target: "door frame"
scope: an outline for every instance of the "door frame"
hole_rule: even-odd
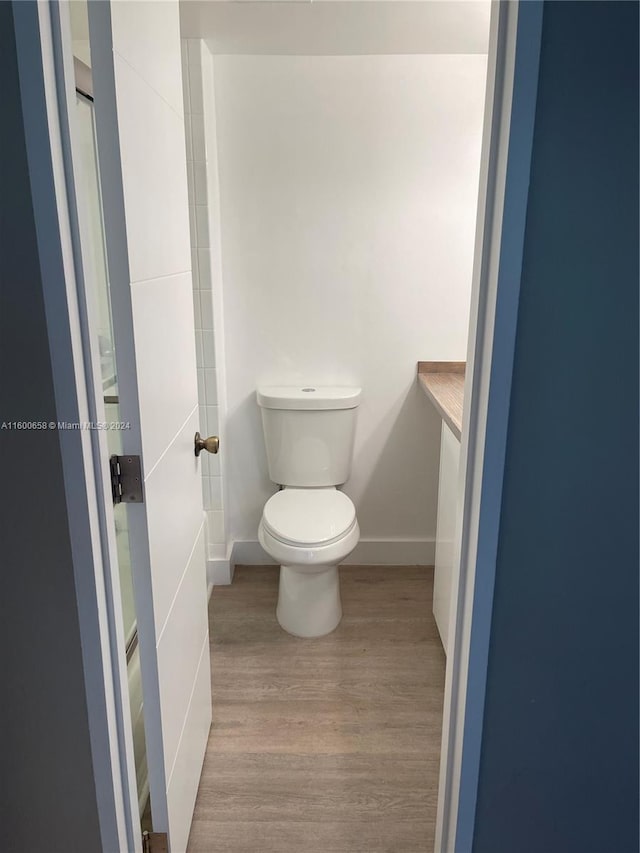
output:
[[[24,126],[52,368],[57,418],[72,424],[105,422],[99,355],[94,337],[90,333],[98,312],[84,286],[71,124],[75,87],[68,3],[39,0],[34,3],[13,2],[13,11]],[[125,647],[110,479],[104,460],[108,458],[105,432],[101,430],[76,428],[58,431],[64,471],[64,491],[69,513],[69,524],[94,778],[102,849],[143,852],[137,798]]]
[[[458,493],[458,526],[455,539],[455,564],[459,566],[459,576],[452,590],[449,653],[447,659],[435,850],[439,853],[466,853],[472,849],[480,763],[492,611],[520,286],[537,93],[543,10],[543,0],[501,0],[492,6],[473,274]]]

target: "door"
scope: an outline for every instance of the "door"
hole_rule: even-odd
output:
[[[199,429],[185,146],[183,118],[179,22],[177,2],[88,3],[95,117],[115,355],[122,454],[141,456],[143,502],[127,504],[127,521],[144,706],[144,723],[153,831],[167,833],[172,853],[185,851],[211,719],[210,682],[204,530],[199,464],[194,452],[194,433]]]
[[[458,493],[458,475],[460,451],[460,442],[443,419],[441,427],[441,435],[436,540],[433,597],[433,612],[445,653],[449,653],[450,616],[453,581],[453,575],[457,568],[454,548],[455,542]]]

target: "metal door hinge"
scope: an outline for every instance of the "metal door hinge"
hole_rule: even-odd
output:
[[[143,853],[168,853],[168,837],[166,833],[149,832],[145,831],[143,835],[142,843]]]
[[[140,456],[125,455],[121,456],[113,455],[110,459],[110,466],[113,502],[117,504],[124,502],[139,503],[143,502],[143,495]]]

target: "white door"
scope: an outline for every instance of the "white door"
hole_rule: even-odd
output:
[[[433,612],[446,655],[449,651],[450,617],[452,590],[454,586],[453,576],[456,566],[454,546],[455,542],[458,490],[458,475],[460,451],[460,442],[443,419],[441,429],[441,439],[438,494],[436,543],[433,596]]]
[[[178,7],[178,2],[89,3],[94,98],[121,420],[130,426],[121,432],[123,454],[141,456],[144,502],[128,506],[129,534],[143,692],[147,760],[154,832],[168,832],[171,853],[185,852],[211,718],[210,680],[203,508],[198,460],[194,453],[194,435],[199,428]]]

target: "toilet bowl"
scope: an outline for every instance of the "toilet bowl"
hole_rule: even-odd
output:
[[[338,565],[353,551],[359,539],[359,529],[354,506],[348,496],[332,487],[320,489],[304,489],[288,488],[274,494],[265,505],[258,533],[260,543],[264,549],[281,566],[276,618],[283,629],[294,635],[307,638],[325,635],[337,628],[342,616],[339,583]]]
[[[342,615],[339,585],[338,564],[352,552],[359,540],[359,529],[354,505],[348,496],[336,488],[347,481],[350,471],[355,432],[356,416],[361,390],[353,387],[270,386],[257,389],[257,402],[261,410],[270,480],[282,487],[265,504],[258,532],[259,541],[265,551],[280,564],[280,581],[276,616],[279,623],[289,633],[301,637],[318,637],[331,632],[338,626]]]

